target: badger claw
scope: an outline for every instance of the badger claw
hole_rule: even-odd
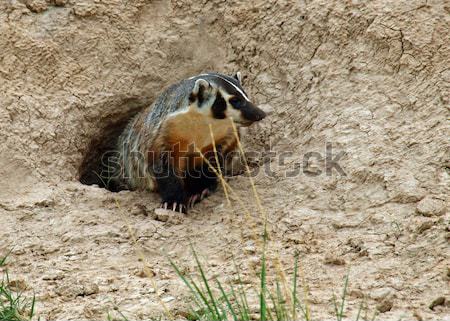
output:
[[[187,206],[183,204],[175,202],[171,203],[167,202],[163,202],[162,204],[161,202],[160,208],[162,208],[166,210],[170,210],[176,212],[183,213],[187,213]]]
[[[207,197],[208,197],[210,193],[209,189],[204,189],[201,194],[200,196],[200,200],[202,200]]]
[[[199,197],[199,196],[200,195],[196,194],[194,195],[193,195],[189,198],[188,203],[188,208],[193,208],[194,204],[195,204]]]

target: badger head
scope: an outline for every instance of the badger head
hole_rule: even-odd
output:
[[[241,84],[241,74],[238,72],[232,77],[216,73],[212,73],[202,74],[193,78],[195,82],[193,89],[189,97],[190,104],[195,106],[196,109],[203,114],[216,119],[222,119],[231,118],[237,124],[241,126],[250,126],[254,121],[259,121],[266,117],[265,112],[259,108],[250,101]]]

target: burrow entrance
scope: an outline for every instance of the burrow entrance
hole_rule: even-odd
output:
[[[148,105],[141,100],[135,99],[129,99],[120,106],[112,113],[103,119],[98,120],[97,127],[100,128],[90,142],[88,146],[81,164],[79,168],[79,180],[82,184],[89,185],[96,185],[114,192],[119,191],[123,189],[107,183],[100,175],[104,169],[103,161],[105,156],[116,150],[117,140],[131,119],[141,110]]]

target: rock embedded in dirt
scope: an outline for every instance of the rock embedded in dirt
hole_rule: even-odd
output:
[[[27,285],[25,281],[26,280],[20,279],[16,279],[14,280],[10,280],[8,284],[11,288],[13,290],[19,292],[25,291],[27,289]]]
[[[376,307],[376,308],[380,313],[384,313],[390,311],[392,308],[393,307],[393,303],[392,299],[388,298],[385,298],[384,300],[379,303]]]
[[[257,249],[256,248],[254,245],[248,245],[244,247],[243,250],[246,254],[255,254]]]
[[[97,6],[93,3],[87,2],[77,2],[74,7],[73,11],[76,16],[81,17],[87,17],[94,16],[98,14],[98,10]]]
[[[417,227],[417,231],[420,235],[421,234],[425,231],[431,228],[435,223],[432,221],[427,221],[422,223]]]
[[[72,299],[78,296],[87,296],[99,293],[99,288],[97,284],[89,282],[84,281],[78,282],[71,280],[66,281],[66,282],[55,289],[56,294],[68,300]]]
[[[97,320],[101,319],[101,316],[104,311],[104,308],[98,305],[94,304],[89,304],[84,306],[83,311],[84,316],[89,320]]]
[[[175,300],[175,297],[172,296],[168,296],[161,299],[164,303],[167,303]]]
[[[50,271],[43,275],[42,279],[47,281],[51,281],[62,280],[65,276],[63,271]]]
[[[369,297],[377,301],[381,301],[387,298],[392,296],[392,289],[388,287],[383,287],[385,288],[374,289],[376,290],[371,291]]]
[[[62,6],[66,5],[69,0],[53,0],[54,4],[57,6]]]
[[[421,215],[429,217],[430,216],[439,216],[445,213],[446,209],[445,202],[439,199],[431,197],[432,196],[427,196],[417,203],[416,209],[417,213],[421,214]]]
[[[75,283],[75,284],[64,283],[56,288],[55,291],[56,294],[66,300],[69,300],[83,294],[84,293],[83,288],[84,287],[80,284]]]
[[[356,298],[362,298],[364,297],[364,293],[360,290],[356,289],[354,289],[349,291],[349,295]]]
[[[99,288],[97,284],[93,283],[85,283],[83,286],[83,295],[87,295],[86,296],[95,294],[99,293]]]
[[[431,304],[430,303],[429,307],[432,311],[437,306],[444,306],[446,301],[445,297],[443,296],[441,296],[433,300]]]
[[[146,273],[144,268],[136,268],[133,272],[133,274],[139,277],[143,278],[147,277]]]
[[[331,254],[330,254],[326,256],[324,262],[326,263],[324,264],[337,265],[344,265],[346,264],[345,260],[341,258]]]
[[[35,13],[39,13],[44,11],[47,10],[48,6],[47,2],[44,0],[26,0],[26,5],[29,10]]]
[[[158,221],[165,222],[173,224],[181,224],[185,218],[185,214],[162,208],[156,208],[154,211],[154,219]]]

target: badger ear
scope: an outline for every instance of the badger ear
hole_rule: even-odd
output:
[[[240,83],[238,84],[242,84],[242,79],[241,72],[238,71],[233,77]]]
[[[209,82],[204,79],[196,79],[194,87],[190,95],[189,100],[192,102],[198,99],[198,102],[200,106],[207,97],[207,93],[210,86]]]

